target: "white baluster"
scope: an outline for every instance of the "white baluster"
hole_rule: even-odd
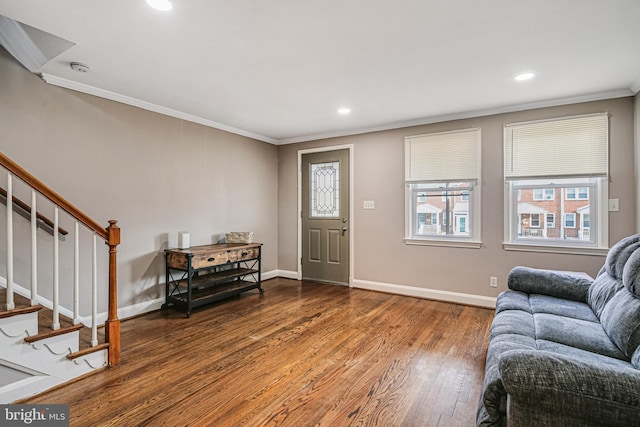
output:
[[[60,328],[59,313],[59,210],[58,206],[55,206],[54,211],[53,243],[53,316],[52,330],[56,330]]]
[[[6,305],[6,309],[11,310],[15,308],[13,289],[14,272],[13,269],[13,211],[13,204],[12,177],[11,173],[8,173],[7,178],[7,200],[6,204],[7,212],[7,271]]]
[[[32,189],[31,200],[31,305],[35,305],[38,304],[38,297],[37,274],[38,269],[37,260],[37,208],[36,201],[37,203],[36,191]]]
[[[97,250],[96,241],[97,237],[95,233],[93,235],[92,265],[92,322],[91,335],[92,333],[91,344],[92,346],[96,346],[98,344],[97,331],[97,287],[98,289],[97,280]]]
[[[79,294],[80,290],[79,279],[79,225],[78,221],[75,222],[74,239],[74,279],[73,302],[73,324],[76,325],[80,323],[79,306]]]

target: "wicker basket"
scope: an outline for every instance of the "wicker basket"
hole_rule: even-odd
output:
[[[226,234],[226,243],[252,243],[254,234],[253,232],[230,232]]]

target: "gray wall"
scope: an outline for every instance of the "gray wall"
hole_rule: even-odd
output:
[[[297,150],[324,146],[354,144],[355,167],[354,203],[355,279],[493,297],[506,288],[506,276],[515,265],[584,271],[594,276],[604,261],[604,257],[506,251],[502,249],[504,222],[502,164],[503,124],[508,123],[604,111],[610,113],[610,177],[609,198],[620,198],[620,212],[610,213],[609,240],[613,243],[636,230],[636,188],[634,174],[633,97],[489,116],[316,141],[279,147],[279,269],[297,271],[297,186]],[[466,128],[480,127],[482,132],[482,248],[470,249],[404,245],[404,136]],[[363,200],[375,200],[375,210],[362,210]],[[490,276],[498,276],[498,289],[488,287]]]
[[[255,231],[255,241],[263,242],[263,272],[277,269],[278,150],[275,146],[236,135],[73,91],[48,85],[16,63],[4,50],[0,48],[0,150],[106,228],[108,219],[117,219],[122,230],[122,240],[118,255],[119,306],[127,306],[164,296],[158,284],[165,281],[162,251],[180,230],[190,231],[192,245],[214,243],[228,231]],[[17,247],[16,283],[29,286],[28,274],[17,270],[28,265],[28,250]],[[45,260],[41,281],[46,280],[51,271]],[[19,217],[16,226],[17,234],[28,228]],[[61,243],[61,250],[66,252],[72,244],[70,240]],[[71,269],[68,259],[62,267],[64,275]],[[41,209],[50,214],[53,208],[43,204]],[[63,218],[63,225],[72,229],[73,225]],[[17,192],[29,195],[17,184]],[[0,181],[5,188],[6,178],[3,174]],[[0,236],[5,236],[5,229],[0,226]],[[4,277],[4,261],[0,273]]]

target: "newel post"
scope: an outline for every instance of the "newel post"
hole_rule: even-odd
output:
[[[109,343],[109,365],[113,366],[118,364],[120,360],[120,321],[117,314],[117,245],[120,244],[120,228],[116,225],[118,221],[110,220],[107,230],[108,234],[109,258],[109,290],[108,313],[108,317],[105,323],[105,341]]]

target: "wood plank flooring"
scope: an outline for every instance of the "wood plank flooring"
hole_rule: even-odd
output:
[[[122,323],[122,364],[26,401],[30,403],[70,403],[71,426],[296,426],[473,426],[482,379],[492,310],[289,279],[273,279],[263,283],[264,296],[253,290],[239,297],[199,308],[188,318],[174,310],[154,312]]]

